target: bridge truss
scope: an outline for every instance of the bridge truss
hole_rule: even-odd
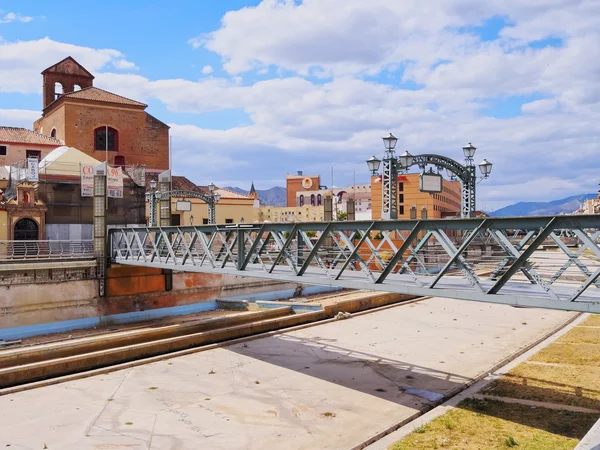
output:
[[[578,216],[382,221],[276,224],[271,223],[111,229],[109,236],[109,254],[113,263],[163,268],[182,271],[229,274],[321,285],[451,298],[532,307],[600,313],[600,215]]]

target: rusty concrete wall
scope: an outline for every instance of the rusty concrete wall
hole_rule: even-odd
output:
[[[100,314],[105,315],[185,305],[194,303],[212,301],[220,297],[241,295],[276,290],[289,289],[295,287],[296,283],[283,283],[269,280],[226,275],[191,273],[173,273],[173,288],[170,292],[165,290],[165,276],[160,269],[125,266],[114,266],[107,271],[107,281],[109,297],[99,303]]]

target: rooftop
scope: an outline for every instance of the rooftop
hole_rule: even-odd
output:
[[[183,176],[172,176],[172,189],[176,190],[197,192],[208,195],[209,191],[207,186],[200,186],[195,184],[190,180]],[[215,192],[219,194],[221,198],[234,199],[248,199],[251,197],[222,188],[216,187]],[[153,180],[158,182],[158,172],[146,171],[146,190],[150,191],[150,182]]]
[[[147,107],[147,105],[143,103],[94,87],[90,87],[65,94],[62,97],[85,100],[119,104],[133,106]]]
[[[58,147],[62,145],[61,141],[46,135],[42,134],[23,128],[0,126],[0,143],[29,144],[54,146]]]

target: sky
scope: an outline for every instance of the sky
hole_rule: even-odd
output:
[[[171,126],[174,174],[188,177],[196,183],[249,188],[253,180],[258,190],[285,184],[285,173],[321,174],[322,184],[331,186],[331,167],[336,187],[370,179],[365,160],[373,155],[383,158],[382,137],[392,131],[398,139],[397,152],[439,154],[463,161],[462,147],[471,141],[477,148],[475,163],[485,158],[494,164],[491,177],[478,183],[478,209],[493,210],[518,201],[544,201],[597,191],[600,173],[600,0],[205,0],[72,2],[60,0],[1,0],[0,5],[0,125],[30,127],[41,113],[42,70],[70,55],[96,76],[95,86],[148,104],[148,112]]]

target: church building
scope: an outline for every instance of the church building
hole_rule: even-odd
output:
[[[164,170],[169,169],[169,127],[145,111],[147,104],[94,87],[93,83],[95,77],[70,56],[43,71],[43,106],[42,117],[34,123],[34,131],[63,142],[66,146],[75,148],[100,161],[105,161],[108,152],[108,164],[115,166],[145,165],[147,169]]]

